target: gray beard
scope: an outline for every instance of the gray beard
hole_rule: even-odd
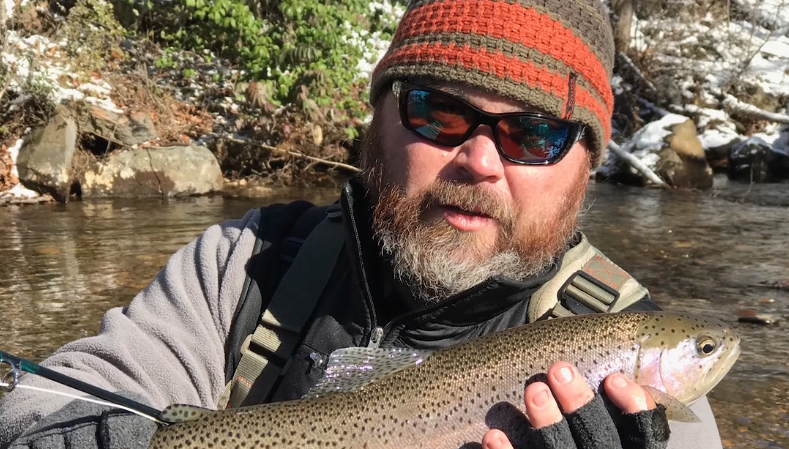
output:
[[[514,250],[505,250],[483,260],[468,257],[460,260],[451,253],[459,249],[449,242],[432,242],[420,237],[418,232],[405,235],[395,233],[387,229],[382,229],[376,234],[383,253],[390,263],[395,279],[408,287],[413,297],[417,302],[427,305],[439,302],[449,297],[463,292],[495,276],[505,276],[517,280],[524,279],[539,272],[553,260],[548,258],[539,263],[539,267],[535,266],[528,266]]]
[[[493,277],[506,277],[516,280],[522,280],[542,272],[555,262],[558,255],[564,252],[576,230],[577,198],[566,200],[557,217],[541,217],[519,225],[514,213],[503,200],[470,185],[437,181],[433,187],[412,198],[405,198],[399,189],[390,185],[377,192],[372,221],[374,234],[380,246],[382,256],[389,262],[395,280],[407,288],[418,305],[435,303],[465,291]],[[458,204],[469,210],[477,210],[497,220],[498,232],[494,241],[484,240],[477,234],[457,230],[441,218],[427,220],[424,214],[435,204]]]

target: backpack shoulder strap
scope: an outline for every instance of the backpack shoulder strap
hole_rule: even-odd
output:
[[[340,205],[331,205],[325,211],[325,216],[300,246],[297,238],[287,238],[283,245],[290,244],[292,252],[295,243],[297,253],[290,267],[285,273],[265,310],[260,314],[255,331],[246,338],[241,346],[241,359],[218,402],[218,408],[235,408],[246,404],[248,400],[261,401],[267,397],[280,375],[287,369],[290,359],[301,341],[304,328],[312,314],[331,274],[344,245],[344,234]]]
[[[557,274],[532,295],[528,313],[529,323],[547,316],[558,317],[587,313],[610,313],[622,311],[649,295],[648,290],[589,243],[585,235],[581,234],[581,242],[569,250],[563,257]]]

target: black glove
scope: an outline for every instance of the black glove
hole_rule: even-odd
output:
[[[613,410],[607,409],[601,396],[597,393],[594,398],[575,412],[564,414],[565,419],[553,425],[535,430],[534,447],[540,449],[663,449],[667,448],[670,431],[664,407],[660,404],[655,409],[632,414],[624,413],[617,409]]]
[[[9,445],[8,449],[68,449],[72,448],[89,449],[147,449],[158,425],[150,420],[125,411],[83,401],[76,400],[71,402],[58,411],[44,418]]]

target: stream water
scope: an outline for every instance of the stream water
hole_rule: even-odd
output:
[[[665,192],[599,184],[590,186],[583,228],[590,241],[649,288],[656,302],[667,309],[698,313],[736,324],[743,338],[741,359],[710,396],[725,447],[748,448],[789,448],[789,340],[784,325],[764,326],[736,323],[736,312],[742,308],[789,318],[789,190],[786,185],[748,185],[726,184],[710,192]],[[304,198],[323,205],[334,200],[336,190],[284,191],[269,198],[254,200],[230,200],[216,197],[164,200],[89,202],[0,208],[0,349],[39,362],[69,340],[94,334],[106,309],[124,305],[147,283],[166,262],[169,256],[212,224],[268,203]]]

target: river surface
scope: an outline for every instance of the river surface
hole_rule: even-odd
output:
[[[667,309],[704,314],[736,325],[742,336],[741,359],[710,396],[726,448],[789,448],[789,325],[763,326],[736,323],[737,310],[747,309],[789,317],[789,185],[764,185],[746,186],[726,183],[711,192],[665,192],[599,184],[590,186],[583,228],[592,242],[649,288],[656,302]],[[40,362],[67,341],[95,334],[105,309],[127,304],[167,261],[170,255],[215,222],[241,216],[249,209],[270,203],[305,198],[317,203],[331,203],[337,192],[333,190],[288,191],[262,200],[232,200],[216,197],[164,200],[88,202],[0,208],[0,349]]]

